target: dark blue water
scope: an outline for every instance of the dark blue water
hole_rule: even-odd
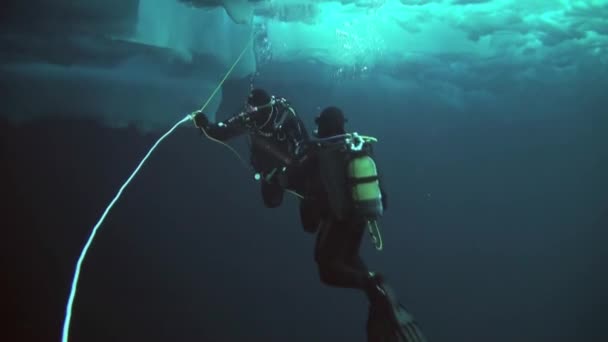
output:
[[[265,83],[270,89],[290,98],[310,128],[316,108],[337,103],[350,117],[350,129],[380,138],[375,151],[389,187],[390,207],[382,223],[386,249],[376,253],[366,237],[362,251],[371,268],[385,272],[408,309],[416,316],[430,341],[606,341],[603,310],[608,309],[606,265],[608,258],[608,196],[605,100],[599,89],[575,88],[568,98],[554,96],[560,91],[544,88],[517,103],[475,108],[457,115],[447,107],[422,99],[391,99],[383,104],[372,86],[363,88],[366,96],[340,97],[319,89]],[[203,139],[189,123],[163,142],[120,199],[102,227],[83,267],[72,326],[72,341],[364,341],[367,306],[364,296],[353,290],[329,288],[320,283],[313,259],[314,237],[300,229],[295,199],[287,198],[282,208],[264,209],[253,177],[226,148]],[[45,120],[19,126],[4,121],[1,126],[3,261],[5,271],[3,301],[10,320],[3,340],[58,341],[74,263],[93,225],[121,185],[162,132],[144,135],[133,129],[108,129],[91,122],[72,120]],[[514,112],[518,119],[496,114]]]

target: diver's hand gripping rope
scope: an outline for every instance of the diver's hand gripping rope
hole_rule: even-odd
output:
[[[207,132],[204,127],[198,127],[208,139],[212,141],[222,145],[229,149],[241,162],[247,169],[251,169],[250,165],[244,159],[233,147],[226,143],[210,136]],[[195,115],[203,111],[211,99],[219,89],[219,85],[214,91],[211,96],[207,101],[202,108],[190,114],[190,118],[195,122]],[[220,83],[220,87],[222,83],[223,84],[227,77],[232,71],[247,49],[245,48],[250,44],[248,43],[239,56]],[[292,190],[286,189],[286,192],[290,193],[299,198],[303,198],[302,195]]]
[[[83,248],[77,261],[66,308],[65,316],[62,333],[62,342],[67,342],[69,337],[69,331],[72,315],[72,311],[82,264],[97,232],[105,218],[124,190],[162,140],[172,133],[178,126],[185,122],[194,118],[195,112],[187,115],[162,136],[156,142],[145,156],[140,163],[120,189],[108,206],[94,227],[86,243]],[[231,67],[199,111],[203,111],[231,73],[242,57],[252,40],[249,39],[243,50]]]
[[[249,39],[248,42],[235,62],[228,71],[218,86],[211,95],[205,104],[198,110],[190,114],[190,118],[195,122],[195,117],[197,113],[203,112],[206,107],[210,101],[233,70],[244,54],[247,48],[252,41],[252,39]],[[210,136],[207,132],[204,127],[198,127],[204,134],[208,139],[219,144],[224,146],[234,153],[241,162],[246,168],[250,168],[249,164],[245,160],[233,147],[226,143]]]

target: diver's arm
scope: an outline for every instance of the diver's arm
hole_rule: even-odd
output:
[[[226,120],[215,123],[211,123],[204,113],[197,113],[195,120],[196,126],[209,137],[221,141],[225,141],[243,134],[249,130],[251,119],[250,114],[242,113],[237,114]]]

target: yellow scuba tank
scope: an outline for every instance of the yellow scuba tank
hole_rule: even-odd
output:
[[[370,142],[376,142],[375,138],[357,135],[357,133],[347,133],[343,135],[325,139],[319,151],[320,171],[323,183],[329,197],[329,201],[333,214],[340,219],[345,219],[352,215],[361,217],[372,221],[383,215],[382,197],[375,160],[373,160]]]
[[[383,215],[382,195],[379,182],[376,164],[372,157],[365,153],[355,153],[347,164],[347,173],[349,188],[349,192],[352,197],[353,210],[360,216],[370,219],[375,219]]]

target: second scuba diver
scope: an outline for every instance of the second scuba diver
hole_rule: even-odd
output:
[[[327,107],[315,120],[317,127],[315,140],[311,140],[306,149],[306,157],[300,167],[301,176],[305,178],[304,197],[301,201],[300,211],[303,226],[306,231],[313,233],[318,231],[315,249],[315,256],[321,281],[329,286],[359,289],[365,293],[370,303],[367,327],[368,342],[421,342],[426,341],[413,318],[399,303],[393,290],[379,273],[370,272],[359,254],[360,245],[365,231],[369,230],[377,249],[381,249],[381,238],[377,223],[387,206],[387,197],[373,159],[372,143],[375,139],[346,132],[344,127],[346,120],[341,110],[336,107]]]

